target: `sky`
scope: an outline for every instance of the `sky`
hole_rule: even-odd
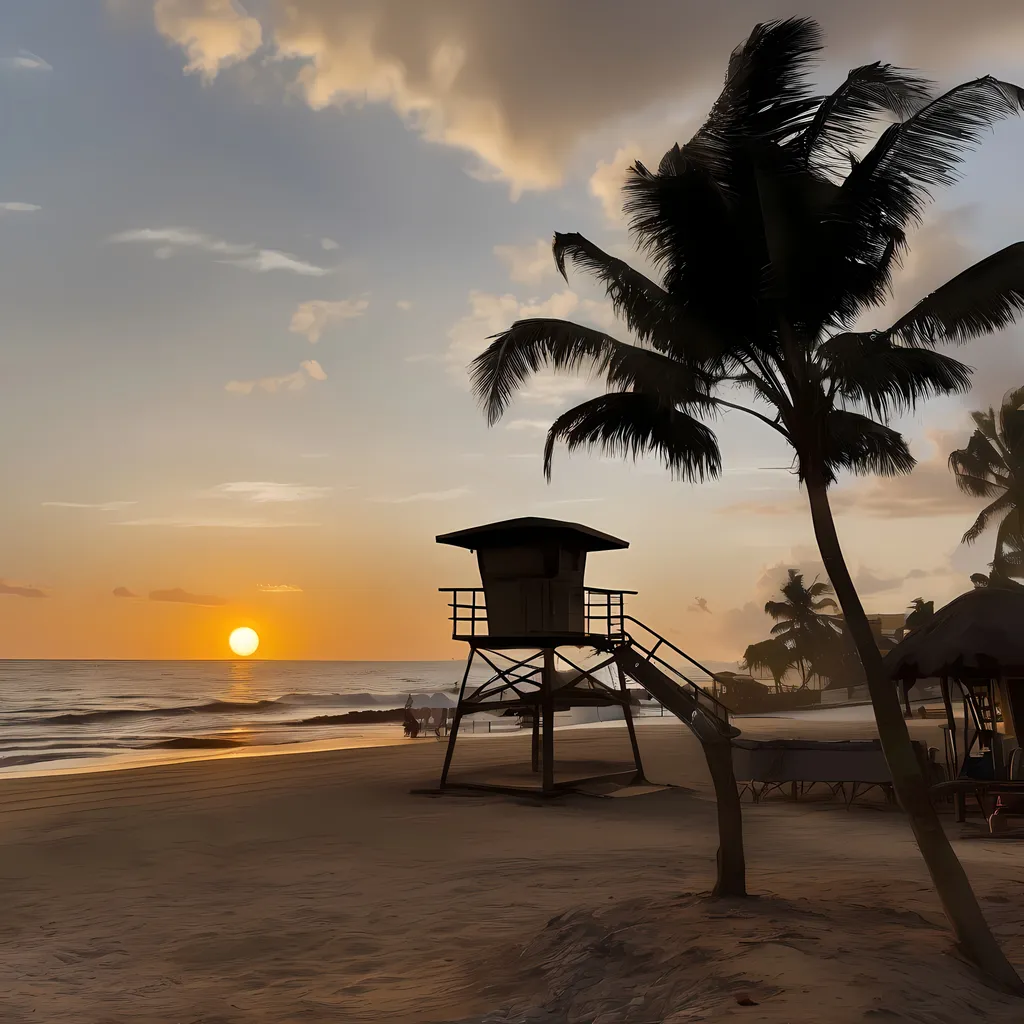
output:
[[[617,189],[631,160],[651,161],[692,133],[718,91],[729,52],[758,20],[800,13],[819,18],[829,43],[817,76],[826,89],[852,66],[880,59],[918,68],[943,86],[988,73],[1024,83],[1024,5],[1015,0],[805,3],[575,0],[5,0],[0,15],[0,474],[0,658],[213,658],[227,656],[226,634],[240,624],[257,628],[266,658],[403,660],[459,657],[439,587],[478,583],[470,554],[434,544],[436,534],[524,514],[580,521],[631,541],[629,550],[591,556],[589,583],[638,591],[632,612],[701,658],[730,661],[769,630],[762,606],[790,566],[820,575],[806,505],[784,450],[754,421],[718,420],[726,472],[703,486],[672,480],[659,464],[558,453],[550,486],[540,472],[544,431],[556,414],[599,390],[591,381],[545,375],[533,382],[501,423],[489,429],[469,390],[466,365],[491,336],[524,315],[566,316],[626,336],[586,279],[557,277],[549,253],[553,231],[579,231],[618,256],[632,253]],[[868,611],[900,611],[917,595],[944,604],[991,560],[992,538],[959,546],[978,504],[958,493],[945,458],[970,435],[970,414],[1024,381],[1021,329],[1012,328],[956,353],[977,370],[971,395],[932,402],[899,422],[921,464],[909,478],[841,480],[833,495],[841,537]],[[1004,122],[965,165],[964,180],[930,207],[879,327],[951,275],[1024,234],[1018,170],[1024,161],[1024,120]]]

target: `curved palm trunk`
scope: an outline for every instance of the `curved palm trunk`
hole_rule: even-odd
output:
[[[844,617],[863,664],[882,748],[892,777],[895,793],[911,824],[912,830],[960,949],[981,971],[1003,988],[1024,995],[1024,983],[999,946],[986,921],[965,872],[951,846],[930,799],[927,782],[912,746],[895,685],[884,676],[881,657],[847,566],[839,542],[824,481],[807,478],[806,483],[815,534],[822,560],[842,609]]]
[[[741,803],[733,765],[731,738],[739,732],[731,728],[725,733],[698,710],[691,721],[691,728],[702,747],[714,787],[717,810],[719,840],[716,883],[712,892],[712,897],[746,897],[745,872]]]

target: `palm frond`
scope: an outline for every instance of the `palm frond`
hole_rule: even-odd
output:
[[[648,453],[659,455],[668,469],[679,478],[696,481],[719,477],[721,470],[721,455],[715,434],[704,423],[646,394],[634,392],[613,392],[585,402],[558,417],[549,429],[544,450],[544,473],[550,481],[554,446],[559,440],[564,441],[570,453],[581,448],[597,448],[610,455],[636,458]]]
[[[819,347],[818,354],[826,373],[842,398],[865,405],[875,415],[883,418],[915,408],[918,402],[930,396],[967,392],[971,383],[971,368],[953,358],[925,348],[894,344],[887,335],[879,332],[847,333],[834,336]]]
[[[655,351],[623,343],[596,329],[557,319],[535,318],[516,322],[506,331],[494,337],[487,349],[473,360],[470,370],[473,392],[486,409],[488,421],[492,426],[503,415],[517,389],[533,374],[545,367],[561,372],[576,373],[586,370],[603,377],[610,386],[643,390],[670,405],[698,404],[710,409],[712,402],[707,396],[709,380],[701,371]]]
[[[708,118],[694,138],[694,142],[714,152],[728,150],[736,134],[742,133],[749,138],[778,144],[784,142],[805,126],[819,102],[810,93],[806,79],[810,65],[822,47],[820,27],[812,19],[795,17],[756,25],[747,39],[734,50],[730,58],[724,87]]]
[[[558,271],[568,281],[566,266],[567,260],[597,278],[603,285],[615,311],[639,340],[652,346],[659,351],[705,362],[720,359],[723,349],[723,340],[704,322],[660,286],[622,260],[610,256],[579,233],[555,233],[553,245],[553,255]]]
[[[834,409],[827,414],[825,425],[826,434],[824,460],[827,472],[832,483],[838,470],[843,469],[859,474],[876,474],[884,476],[894,476],[910,472],[916,463],[902,435],[897,431],[868,417],[848,410]],[[801,465],[801,476],[805,469]]]
[[[948,465],[953,472],[958,486],[963,492],[976,497],[991,497],[1005,490],[1009,481],[1005,475],[1005,464],[1001,454],[995,447],[990,439],[979,430],[971,435],[965,448],[953,451],[949,456]]]
[[[1013,501],[1007,494],[1003,493],[981,511],[972,525],[964,534],[961,542],[970,545],[981,536],[988,527],[993,517],[1013,507]]]
[[[886,333],[909,344],[933,345],[942,342],[962,343],[1008,326],[1024,311],[1024,242],[1017,242],[991,255],[961,273],[923,299],[895,323]]]
[[[931,101],[906,120],[885,130],[865,158],[853,166],[843,185],[843,190],[852,207],[871,223],[885,223],[904,228],[918,220],[935,187],[952,185],[957,179],[956,170],[968,152],[995,122],[1019,112],[1024,104],[1024,90],[1010,83],[987,76],[957,86]]]
[[[931,94],[931,83],[907,70],[878,62],[852,69],[846,80],[830,95],[824,98],[809,125],[799,138],[797,145],[803,162],[825,169],[840,159],[845,159],[864,142],[872,123],[879,115],[889,113],[901,119],[909,117],[927,101]]]

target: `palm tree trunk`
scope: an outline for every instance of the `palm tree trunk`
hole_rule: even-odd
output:
[[[916,840],[958,944],[965,956],[1000,987],[1024,996],[1024,983],[1001,949],[987,923],[963,867],[956,856],[929,797],[926,780],[914,750],[900,704],[896,685],[885,677],[880,654],[841,550],[824,479],[807,477],[806,482],[814,531],[822,560],[831,581],[864,668],[882,749],[891,773],[894,791],[910,822]]]
[[[745,872],[741,803],[733,765],[731,739],[740,732],[732,727],[721,728],[698,709],[691,718],[691,728],[702,747],[714,787],[717,810],[719,840],[716,883],[712,892],[713,897],[746,897]]]

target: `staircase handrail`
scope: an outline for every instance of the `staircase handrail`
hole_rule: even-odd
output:
[[[648,660],[656,661],[681,678],[698,693],[700,699],[710,702],[717,716],[728,722],[729,708],[713,694],[688,677],[678,668],[656,654],[658,647],[663,645],[668,647],[688,662],[707,674],[712,681],[716,681],[718,676],[655,630],[633,616],[627,615],[622,619],[633,623],[657,638],[658,643],[649,649],[627,631],[625,635],[628,642],[643,651]]]

